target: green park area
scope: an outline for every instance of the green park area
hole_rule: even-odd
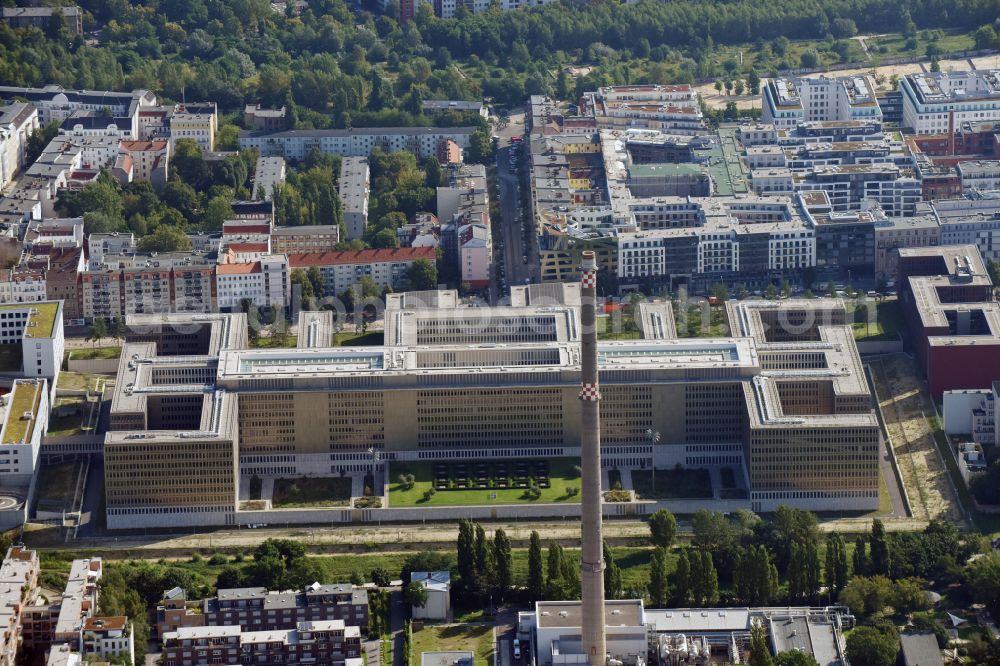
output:
[[[439,463],[424,461],[395,462],[390,467],[389,507],[493,505],[531,503],[579,502],[580,478],[576,459],[557,458],[543,461],[535,460],[517,460],[492,462],[454,461]]]
[[[489,624],[452,624],[448,625],[432,625],[414,626],[409,659],[410,666],[420,666],[422,653],[436,651],[468,651],[474,653],[474,662],[476,666],[486,666],[493,663],[493,627]]]
[[[330,477],[321,478],[305,477],[289,479],[275,479],[272,500],[272,508],[302,508],[348,506],[351,496],[352,478]]]

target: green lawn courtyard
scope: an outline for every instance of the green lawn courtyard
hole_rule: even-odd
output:
[[[410,666],[420,666],[422,652],[443,651],[470,651],[474,653],[474,666],[486,666],[493,663],[493,626],[489,624],[437,625],[419,626],[416,622],[412,634],[412,641],[410,653]]]
[[[494,505],[532,503],[580,502],[580,478],[576,468],[580,460],[571,458],[546,459],[548,487],[533,475],[534,465],[542,460],[513,460],[495,461],[487,464],[487,487],[468,487],[479,477],[478,466],[485,463],[474,461],[448,461],[445,465],[450,466],[451,488],[442,488],[430,493],[435,484],[435,465],[443,464],[427,461],[396,462],[390,465],[389,507]],[[529,489],[518,485],[519,481],[515,469],[519,463],[528,463],[528,484],[538,483],[540,492],[537,498],[531,497]],[[409,474],[414,476],[412,487],[408,488],[399,480],[399,476]],[[460,487],[458,470],[466,466],[466,487]]]

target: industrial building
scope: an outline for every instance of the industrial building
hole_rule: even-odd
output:
[[[109,527],[236,524],[254,514],[236,510],[239,480],[259,476],[320,475],[372,470],[371,450],[380,451],[384,461],[579,456],[580,325],[576,307],[557,304],[568,294],[521,294],[531,305],[506,308],[457,307],[454,298],[392,298],[386,313],[385,346],[350,348],[247,349],[245,315],[182,315],[130,316],[104,449]],[[844,308],[840,301],[732,302],[727,313],[734,333],[731,338],[675,339],[664,334],[675,329],[665,308],[649,339],[599,343],[603,396],[601,434],[607,465],[641,466],[654,457],[658,467],[732,466],[748,490],[747,508],[765,512],[784,504],[817,510],[872,510],[878,506],[879,429]],[[653,451],[645,430],[658,429],[665,437]],[[350,519],[350,511],[333,509],[325,514],[340,520]]]
[[[825,666],[846,666],[844,630],[853,626],[855,620],[844,607],[811,608],[805,607],[761,608],[711,608],[645,609],[642,600],[609,600],[604,603],[608,654],[628,666],[641,666],[648,663],[660,666],[705,665],[712,663],[746,663],[753,623],[763,623],[772,653],[796,651],[809,655]],[[533,611],[520,612],[518,618],[518,637],[531,644],[533,663],[543,666],[581,663],[584,655],[580,654],[581,603],[577,601],[538,601]]]

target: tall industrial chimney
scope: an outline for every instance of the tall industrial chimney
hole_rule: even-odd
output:
[[[583,651],[587,656],[589,666],[606,666],[605,607],[601,493],[600,419],[596,323],[596,264],[594,251],[586,251],[582,253],[581,272],[581,325],[582,329],[581,348],[581,387],[579,398],[581,402],[582,486],[582,553],[581,568],[582,610],[581,635]]]

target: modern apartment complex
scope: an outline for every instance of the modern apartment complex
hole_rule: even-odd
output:
[[[899,83],[903,98],[903,125],[910,128],[918,134],[953,132],[966,122],[1000,121],[1000,70],[936,72],[911,74],[901,78]]]
[[[882,121],[882,113],[876,99],[874,84],[868,76],[857,75],[844,77],[831,77],[827,76],[783,78],[768,79],[762,89],[763,104],[762,122],[772,124],[778,129],[793,129],[804,122],[823,121],[829,122],[867,120]]]

